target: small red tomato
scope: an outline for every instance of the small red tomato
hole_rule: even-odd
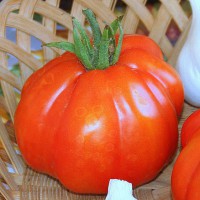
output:
[[[178,156],[177,160],[175,162],[172,174],[172,189],[173,199],[176,200],[199,200],[200,198],[200,157],[199,158],[200,152],[200,110],[197,110],[188,117],[184,123],[182,128],[181,135],[182,146],[183,148]]]
[[[200,110],[196,110],[195,112],[190,115],[184,123],[182,128],[181,135],[181,143],[182,147],[185,147],[186,146],[189,141],[190,143],[191,138],[192,138],[197,134],[199,129],[200,129]]]

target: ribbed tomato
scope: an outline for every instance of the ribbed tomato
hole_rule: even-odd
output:
[[[125,35],[118,62],[104,69],[87,70],[74,54],[68,52],[53,60],[37,71],[28,79],[23,88],[20,102],[15,113],[15,128],[19,147],[26,162],[35,170],[46,173],[60,180],[71,191],[81,193],[106,193],[109,181],[112,178],[127,180],[135,187],[151,180],[156,177],[163,168],[170,160],[176,150],[178,137],[177,118],[181,111],[183,103],[183,86],[175,70],[162,60],[162,54],[158,46],[148,37],[133,35]],[[146,41],[141,44],[141,40]]]

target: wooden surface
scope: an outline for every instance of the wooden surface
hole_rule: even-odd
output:
[[[84,25],[85,19],[81,12],[83,8],[87,7],[92,9],[103,27],[104,24],[102,20],[109,23],[122,12],[116,9],[118,4],[118,0],[74,0],[72,7],[69,11],[65,11],[59,8],[60,0],[48,0],[44,1],[40,0],[3,0],[0,4],[0,85],[1,92],[0,99],[0,177],[0,199],[15,200],[59,200],[63,199],[78,200],[90,200],[105,199],[105,196],[76,195],[71,193],[63,188],[57,181],[47,176],[34,172],[26,167],[19,153],[15,138],[12,120],[20,97],[20,92],[24,83],[31,73],[41,67],[47,62],[63,52],[54,49],[42,48],[40,53],[43,59],[36,58],[32,49],[30,40],[32,35],[43,43],[54,41],[67,40],[72,41],[72,27],[71,16],[75,16]],[[182,1],[178,0],[160,0],[160,4],[156,14],[152,14],[146,4],[147,0],[123,0],[123,12],[124,16],[123,21],[123,26],[126,33],[133,33],[138,32],[140,26],[145,27],[145,33],[151,37],[161,48],[167,58],[167,61],[174,67],[177,57],[187,35],[191,21],[191,16],[186,13],[181,6]],[[163,200],[171,199],[170,194],[170,177],[173,163],[166,167],[159,177],[150,183],[135,189],[134,194],[140,200],[150,199]],[[170,26],[171,22],[175,23],[180,33],[179,37],[175,44],[171,42],[166,34]],[[14,74],[10,68],[7,58],[9,54],[15,56],[19,62],[19,71],[18,75]],[[181,128],[183,121],[196,109],[186,104],[178,127]],[[16,41],[11,41],[6,38],[6,27],[13,27],[16,31]],[[66,30],[64,39],[60,36],[56,30],[56,24],[62,25]],[[41,21],[32,20],[36,13],[43,17]]]

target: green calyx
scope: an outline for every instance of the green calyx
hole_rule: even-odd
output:
[[[87,70],[104,69],[110,66],[115,64],[118,60],[121,50],[122,43],[123,37],[123,31],[121,23],[122,17],[119,17],[110,24],[105,26],[103,32],[101,32],[99,25],[94,14],[90,9],[82,10],[88,21],[92,31],[93,40],[92,44],[85,30],[77,19],[73,17],[72,19],[73,25],[73,35],[74,43],[66,42],[65,41],[48,43],[44,46],[55,47],[70,52],[75,53]],[[115,34],[119,28],[119,38],[116,44]]]

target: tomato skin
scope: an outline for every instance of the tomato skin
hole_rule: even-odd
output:
[[[194,136],[195,135],[198,133],[198,129],[200,129],[199,121],[200,119],[200,110],[198,109],[189,116],[184,123],[181,131],[181,144],[183,148],[187,145]]]
[[[183,147],[183,148],[178,156],[177,160],[175,162],[172,174],[171,183],[172,181],[172,189],[173,199],[176,200],[196,200],[200,199],[200,193],[199,189],[200,185],[200,161],[199,157],[200,133],[200,122],[199,124],[200,116],[200,110],[196,110],[198,111],[193,112],[186,120],[183,125],[181,132],[181,139]]]
[[[63,133],[61,137],[62,141],[60,145],[62,149],[56,162],[59,168],[58,175],[62,183],[76,192],[78,182],[88,183],[78,187],[87,193],[105,193],[110,178],[114,177],[131,181],[136,186],[149,181],[156,176],[158,171],[162,168],[163,163],[167,163],[175,150],[177,146],[177,134],[176,130],[177,122],[172,104],[168,104],[168,98],[159,82],[157,86],[160,90],[160,98],[163,94],[163,104],[157,104],[157,100],[149,90],[153,81],[155,84],[155,79],[148,75],[142,73],[138,74],[135,70],[131,73],[132,69],[122,66],[115,66],[103,71],[93,71],[84,75],[80,78],[76,89],[73,94],[63,126]],[[72,152],[66,151],[66,146],[71,145],[73,138],[77,138],[74,142]],[[85,110],[85,116],[78,116],[75,108]],[[141,78],[147,79],[148,83],[141,84]],[[67,128],[69,132],[67,136],[65,133],[66,139],[62,139]],[[165,115],[171,116],[170,122],[166,120]],[[66,165],[74,171],[61,168]],[[159,157],[157,155],[161,148],[163,148],[162,153]],[[166,128],[168,123],[172,124],[172,128]],[[84,98],[86,91],[90,98]],[[155,125],[149,126],[149,119]],[[131,98],[133,89],[136,94]],[[78,180],[74,180],[74,176],[79,176]],[[112,82],[106,80],[118,80],[114,82]],[[125,135],[120,139],[121,133]],[[67,143],[63,141],[70,141],[70,144]],[[127,86],[132,84],[132,88]],[[140,92],[138,87],[142,87]],[[95,87],[99,89],[94,91]],[[80,166],[86,166],[81,169]],[[77,155],[71,156],[72,153]],[[134,102],[130,99],[134,98]],[[92,151],[94,155],[90,155]],[[110,90],[108,94],[107,89]],[[163,124],[159,126],[156,124]],[[137,175],[133,172],[137,172]]]
[[[153,55],[160,59],[164,59],[163,54],[161,50],[157,44],[150,38],[144,35],[135,34],[134,37],[130,34],[125,34],[123,38],[122,49],[121,54],[126,50],[130,50],[134,48],[135,49],[139,49],[151,54],[152,55]],[[117,38],[118,40],[118,37]]]
[[[82,65],[75,56],[69,53],[66,53],[55,59],[33,74],[27,81],[22,91],[21,100],[17,108],[15,116],[15,129],[19,147],[26,162],[35,170],[46,173],[60,180],[63,185],[73,192],[82,193],[86,193],[103,194],[107,192],[108,183],[111,178],[116,178],[126,180],[132,183],[136,187],[149,181],[156,177],[163,168],[170,160],[177,148],[178,134],[178,130],[177,113],[170,93],[167,88],[172,86],[166,82],[167,87],[156,77],[141,67],[136,68],[130,67],[121,57],[118,63],[104,70],[98,70],[86,71]],[[169,74],[168,66],[162,65],[163,61],[160,58],[162,72]],[[122,50],[122,56],[133,49],[126,49],[125,45]],[[171,71],[171,76],[176,78],[179,84],[179,79],[174,71]],[[175,85],[183,92],[181,85]],[[184,102],[181,102],[180,108]]]
[[[148,72],[161,82],[169,94],[177,112],[177,115],[180,116],[182,111],[182,103],[184,99],[184,93],[182,89],[182,83],[180,78],[173,68],[170,66],[165,62],[161,60],[154,55],[152,55],[142,49],[132,49],[132,51],[127,51],[129,50],[122,52],[122,53],[119,59],[118,63],[122,63],[132,68],[136,69],[140,69]]]
[[[29,77],[23,88],[21,96],[22,102],[21,100],[19,104],[15,116],[15,129],[18,139],[18,144],[23,154],[24,158],[30,166],[42,172],[45,172],[49,174],[54,176],[54,167],[52,163],[54,152],[55,147],[53,147],[58,145],[55,144],[54,131],[55,127],[58,126],[60,120],[61,120],[63,107],[69,100],[71,91],[73,90],[73,85],[79,75],[85,71],[83,67],[78,60],[72,61],[67,62],[62,59],[65,55],[58,58],[57,57],[58,61],[53,60],[44,67],[35,72],[32,76]],[[67,65],[70,63],[72,65]]]

